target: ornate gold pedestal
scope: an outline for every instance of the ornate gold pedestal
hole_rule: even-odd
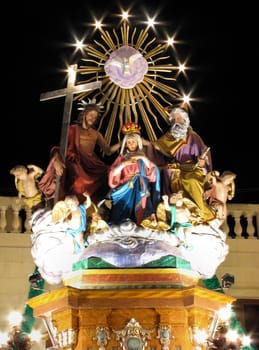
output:
[[[114,269],[112,270],[86,270],[73,272],[64,282],[65,287],[31,299],[27,302],[33,309],[35,317],[43,319],[48,328],[52,344],[50,348],[84,350],[161,350],[170,350],[209,349],[205,343],[197,345],[193,339],[193,334],[198,330],[205,330],[208,335],[213,325],[214,312],[234,301],[232,297],[198,286],[197,275],[189,271],[179,271],[175,269]],[[175,279],[174,284],[170,278]],[[183,285],[178,281],[184,281]]]

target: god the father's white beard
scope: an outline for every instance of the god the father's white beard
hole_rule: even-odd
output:
[[[188,123],[180,124],[176,123],[170,128],[170,132],[173,137],[177,140],[184,139],[186,139],[188,128]]]

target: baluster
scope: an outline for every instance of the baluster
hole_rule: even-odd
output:
[[[242,214],[242,212],[237,210],[233,213],[232,214],[233,218],[234,216],[234,233],[235,233],[237,238],[241,238],[242,230],[242,226],[240,220],[240,218]]]
[[[30,235],[31,231],[31,228],[30,221],[32,213],[31,208],[29,208],[29,207],[25,205],[24,209],[26,214],[26,216],[24,224],[25,229],[25,233],[29,233]]]
[[[255,238],[257,238],[258,240],[259,236],[259,212],[257,211],[255,215],[256,219],[255,221],[256,229],[257,234]]]
[[[225,220],[220,227],[221,230],[225,233],[226,233],[226,236],[228,234],[229,230],[228,223],[227,225],[227,220]]]
[[[12,202],[11,207],[13,211],[13,219],[11,223],[11,231],[12,233],[16,233],[21,232],[21,218],[19,217],[19,213],[22,207],[22,200],[16,197],[15,197]]]
[[[7,222],[6,213],[8,206],[1,205],[0,208],[0,232],[6,232]]]
[[[254,238],[254,234],[255,230],[253,223],[253,216],[251,211],[250,213],[246,213],[244,214],[247,220],[247,228],[246,230],[249,237],[250,238]]]

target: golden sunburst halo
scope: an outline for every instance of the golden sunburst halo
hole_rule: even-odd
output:
[[[92,43],[84,46],[85,55],[77,71],[85,78],[79,83],[89,83],[95,81],[101,81],[101,89],[79,93],[74,99],[83,100],[87,98],[96,99],[104,108],[98,129],[102,132],[109,144],[116,138],[120,140],[120,132],[123,125],[129,122],[138,123],[145,132],[149,140],[153,141],[157,139],[158,134],[162,132],[161,121],[168,126],[168,112],[167,107],[172,105],[174,101],[182,98],[176,85],[176,77],[180,67],[173,64],[174,58],[168,52],[170,48],[169,41],[159,42],[158,38],[151,33],[151,26],[147,25],[143,28],[131,27],[127,20],[123,20],[118,29],[104,30],[101,25],[95,32]]]

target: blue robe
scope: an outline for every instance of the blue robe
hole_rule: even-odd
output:
[[[118,224],[129,219],[135,222],[139,225],[143,219],[149,216],[156,211],[156,208],[160,200],[160,175],[159,170],[155,165],[155,182],[149,182],[149,181],[145,172],[145,165],[144,161],[139,159],[138,164],[139,171],[134,174],[128,181],[118,187],[111,190],[112,210],[111,208],[110,224]]]

